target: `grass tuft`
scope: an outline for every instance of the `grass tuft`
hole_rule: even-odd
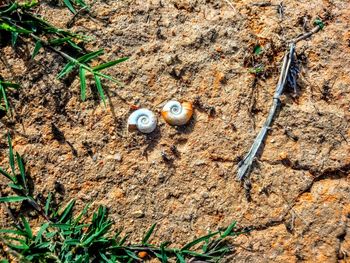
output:
[[[138,262],[150,258],[157,258],[162,262],[186,262],[200,260],[207,262],[216,262],[224,256],[233,251],[226,241],[227,237],[239,235],[243,233],[235,231],[235,222],[222,231],[219,230],[193,240],[181,248],[170,247],[171,242],[163,242],[159,245],[150,243],[152,235],[157,227],[154,223],[145,234],[141,243],[133,243],[128,240],[128,236],[122,236],[121,231],[113,232],[113,221],[109,218],[107,207],[99,206],[92,216],[88,216],[89,204],[78,214],[74,212],[75,200],[70,201],[65,207],[58,207],[53,203],[51,193],[47,196],[45,205],[43,207],[36,201],[28,187],[28,178],[23,159],[18,153],[14,153],[10,136],[8,136],[9,150],[9,159],[10,173],[0,168],[0,173],[10,181],[8,185],[16,195],[0,197],[0,202],[6,203],[17,202],[28,202],[44,220],[34,232],[32,227],[33,223],[20,213],[12,228],[0,229],[0,243],[7,248],[7,252],[12,255],[4,254],[9,258],[14,255],[21,262],[31,262],[35,263],[44,262]]]
[[[102,71],[127,60],[129,58],[123,58],[103,63],[93,67],[88,64],[95,60],[100,60],[100,56],[105,52],[102,50],[87,52],[84,48],[83,44],[91,39],[84,35],[74,33],[67,30],[58,28],[48,22],[35,13],[36,7],[40,5],[38,1],[32,1],[21,2],[12,1],[8,4],[0,7],[0,34],[4,34],[12,46],[16,46],[19,39],[27,39],[31,40],[34,46],[31,56],[33,60],[39,53],[43,49],[55,52],[64,58],[68,62],[57,77],[60,79],[73,72],[79,75],[81,95],[83,102],[86,98],[87,83],[86,78],[88,73],[92,76],[101,99],[106,106],[106,101],[102,84],[102,79],[111,81],[123,87],[121,82],[111,76],[102,73]],[[75,14],[76,10],[74,7],[78,6],[84,8],[88,8],[86,4],[83,0],[65,0],[64,2],[69,9]],[[6,110],[8,109],[7,98],[3,91],[0,99],[4,98]],[[70,49],[75,56],[70,55],[64,50]]]

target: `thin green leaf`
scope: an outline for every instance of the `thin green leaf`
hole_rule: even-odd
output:
[[[122,87],[126,86],[121,82],[114,78],[104,74],[100,72],[95,72],[94,74],[98,76],[109,80],[117,84]]]
[[[124,244],[127,240],[129,236],[130,235],[125,235],[120,241],[118,244],[120,246],[124,245]]]
[[[29,247],[26,243],[25,245],[25,242],[19,242],[23,245],[19,245],[11,243],[4,243],[11,248],[21,250],[25,250],[29,249]]]
[[[92,203],[87,203],[89,204],[86,204],[84,208],[80,214],[75,218],[74,223],[75,224],[79,223],[81,219],[87,212],[91,204]]]
[[[17,164],[19,168],[22,182],[25,190],[26,189],[27,189],[26,175],[22,157],[17,153],[16,154]]]
[[[13,177],[1,168],[0,169],[0,174],[4,175],[6,177],[13,182],[15,182],[15,178]]]
[[[28,197],[20,196],[7,196],[5,197],[0,197],[0,202],[20,202],[25,200],[29,200],[29,198]]]
[[[253,52],[255,55],[259,55],[262,51],[262,47],[260,45],[256,45],[253,50]]]
[[[92,69],[95,71],[100,71],[104,69],[108,68],[125,61],[129,58],[128,57],[124,57],[124,58],[119,59],[105,63],[97,66]]]
[[[8,9],[4,9],[6,10],[0,12],[0,14],[4,14],[9,13],[13,11],[18,7],[18,3],[16,2],[14,2]]]
[[[66,75],[72,71],[76,65],[74,62],[70,62],[66,64],[66,65],[57,76],[58,80],[59,79]]]
[[[21,216],[21,218],[22,222],[27,234],[28,238],[32,239],[33,238],[33,234],[28,221],[27,220],[24,216]]]
[[[162,263],[167,263],[168,261],[167,256],[165,250],[166,244],[168,243],[162,243],[160,247],[161,251],[161,257]]]
[[[19,190],[23,190],[23,187],[22,186],[17,184],[10,183],[7,185],[13,189]]]
[[[142,240],[142,244],[147,244],[147,243],[153,232],[156,226],[155,222],[149,229]]]
[[[5,103],[5,108],[7,112],[9,109],[9,104],[7,98],[7,97],[4,86],[0,84],[0,89],[2,96],[3,99]]]
[[[11,32],[11,43],[13,47],[15,46],[18,38],[18,34],[19,36],[18,32]]]
[[[51,246],[50,245],[53,243],[49,242],[43,242],[39,243],[36,247],[36,248],[41,249],[47,248]],[[39,253],[38,255],[40,255]]]
[[[67,245],[79,245],[80,244],[80,240],[76,239],[67,239],[63,242]]]
[[[72,47],[80,51],[82,51],[82,47],[81,49],[74,41],[68,40],[67,39],[67,43]]]
[[[65,5],[67,6],[70,11],[74,14],[76,14],[76,11],[73,6],[71,2],[69,1],[71,0],[64,0]]]
[[[100,255],[103,260],[108,263],[114,263],[115,261],[110,260],[105,256],[107,255],[102,254],[104,253],[99,252]]]
[[[20,230],[8,229],[0,229],[0,233],[4,234],[2,233],[12,234],[24,236],[26,235],[26,233]]]
[[[8,136],[9,152],[9,159],[10,165],[12,172],[13,176],[16,177],[15,168],[15,161],[13,151],[12,143],[11,138],[9,133],[8,132]],[[17,182],[17,178],[16,180],[15,184]]]
[[[75,200],[71,200],[73,201],[70,201],[64,210],[60,217],[59,223],[60,221],[60,223],[64,222],[72,211],[75,204]]]
[[[18,84],[4,81],[0,81],[0,84],[7,88],[12,88],[16,89],[20,88],[20,85]]]
[[[81,63],[85,63],[103,54],[104,52],[104,50],[102,49],[95,51],[84,55],[78,58],[77,60]]]
[[[190,242],[184,246],[181,250],[181,251],[186,250],[190,248],[199,243],[209,239],[210,238],[218,234],[218,232],[214,232],[212,233],[207,235],[199,238]]]
[[[100,96],[104,104],[105,107],[106,105],[106,101],[102,86],[100,77],[96,75],[94,75],[94,77],[97,89]]]
[[[127,249],[125,249],[126,254],[129,256],[133,259],[137,260],[138,263],[140,261],[140,257],[139,259],[136,254],[133,252]]]
[[[233,222],[225,231],[221,236],[221,238],[226,238],[228,236],[232,235],[232,231],[235,226],[236,226],[236,222]]]
[[[6,31],[19,33],[26,34],[32,33],[32,31],[31,31],[17,27],[18,26],[7,24],[9,23],[1,23],[0,26],[0,30],[4,30]]]
[[[49,42],[50,45],[60,45],[66,42],[72,38],[69,36],[67,37],[59,38],[51,39]]]
[[[43,234],[49,226],[50,224],[47,222],[43,224],[39,230],[35,239],[34,242],[37,243],[42,241],[42,236]]]
[[[48,195],[45,205],[44,211],[46,215],[49,215],[49,212],[51,200],[52,196],[51,191]]]
[[[32,59],[34,59],[36,55],[37,55],[39,51],[42,46],[42,44],[40,40],[38,40],[35,45],[31,58]]]
[[[81,100],[84,101],[85,101],[86,97],[86,70],[82,67],[80,67],[79,70],[80,83],[81,89]]]
[[[177,254],[176,252],[176,256],[179,262],[182,263],[186,263],[186,261],[182,254],[178,252]]]

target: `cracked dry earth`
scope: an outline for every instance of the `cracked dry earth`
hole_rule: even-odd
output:
[[[65,61],[57,55],[42,51],[33,62],[25,48],[32,49],[30,42],[15,50],[7,46],[1,48],[0,72],[2,76],[23,84],[18,96],[11,99],[15,112],[13,117],[2,117],[0,125],[1,138],[0,165],[7,168],[6,130],[12,133],[15,150],[23,154],[35,184],[35,194],[53,192],[58,201],[68,202],[72,198],[77,198],[78,208],[91,201],[93,209],[102,204],[107,206],[113,220],[136,241],[153,222],[159,223],[152,241],[169,240],[179,246],[198,236],[236,221],[241,228],[249,227],[252,231],[233,240],[236,252],[224,260],[231,262],[348,262],[350,255],[350,126],[350,69],[349,1],[333,0],[284,1],[283,14],[277,10],[274,0],[271,5],[254,5],[255,1],[231,1],[232,7],[225,1],[206,0],[109,1],[96,1],[90,16],[78,16],[70,29],[95,37],[87,46],[88,50],[105,49],[104,61],[130,55],[130,60],[108,72],[127,84],[122,89],[107,82],[109,103],[105,109],[91,93],[85,103],[79,101],[79,83],[75,78],[59,82],[55,77]],[[235,178],[237,165],[248,150],[266,117],[271,103],[287,41],[311,29],[317,16],[325,22],[325,29],[296,45],[299,64],[298,97],[289,92],[283,97],[283,105],[270,131],[263,150],[250,177],[252,186],[249,201],[242,185]],[[161,119],[156,131],[149,136],[126,133],[126,121],[134,105],[146,107],[158,113],[164,102],[172,98],[195,102],[195,116],[189,125],[178,129],[168,126]],[[47,4],[37,11],[57,26],[65,27],[72,17],[65,8],[54,7]],[[5,211],[0,210],[1,227],[10,223]],[[250,69],[263,64],[264,71],[256,75],[249,73]],[[8,194],[5,180],[1,179],[1,194]],[[253,51],[258,44],[262,47],[262,53],[256,56]],[[162,153],[167,155],[169,162],[162,159]]]

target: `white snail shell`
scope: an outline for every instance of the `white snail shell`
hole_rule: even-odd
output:
[[[173,100],[166,103],[161,112],[162,115],[164,119],[168,124],[173,125],[180,126],[185,124],[191,119],[193,112],[193,108],[191,103],[189,102],[185,102],[181,103],[177,101]]]
[[[154,113],[151,111],[147,109],[142,108],[135,111],[129,116],[128,121],[128,129],[129,131],[133,131],[138,130],[143,133],[150,133],[154,131],[156,127],[157,123],[157,119]]]

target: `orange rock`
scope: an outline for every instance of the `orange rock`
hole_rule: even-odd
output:
[[[145,251],[141,251],[138,253],[138,257],[142,259],[146,259],[144,258],[148,257],[148,253]]]

